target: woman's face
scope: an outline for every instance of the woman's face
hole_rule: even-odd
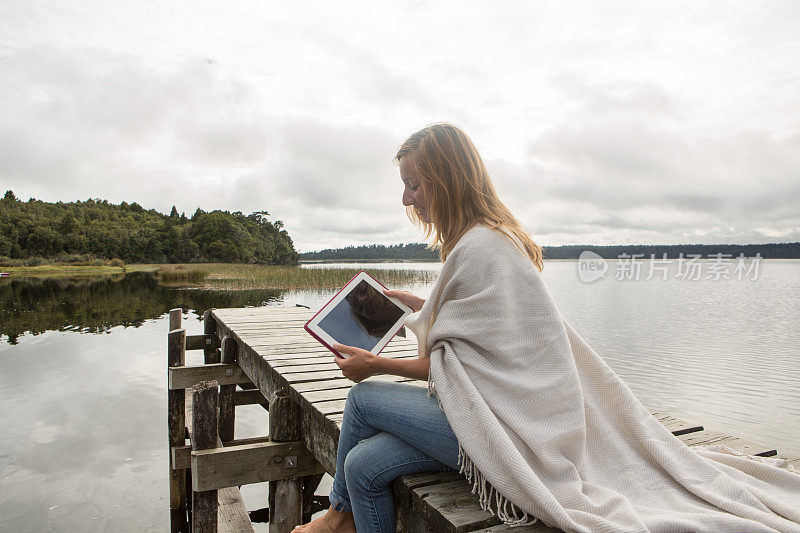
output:
[[[400,175],[405,187],[402,199],[404,206],[410,206],[414,208],[422,221],[428,223],[430,222],[426,209],[424,192],[421,184],[415,174],[413,167],[409,161],[409,156],[405,156],[400,159],[399,164]]]

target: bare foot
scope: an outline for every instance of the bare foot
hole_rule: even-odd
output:
[[[332,505],[325,514],[318,518],[307,524],[299,525],[292,530],[292,533],[356,533],[356,530],[352,513],[346,512],[337,512]]]

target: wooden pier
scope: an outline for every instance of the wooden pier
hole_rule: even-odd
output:
[[[171,310],[168,349],[168,416],[170,448],[170,506],[172,531],[254,531],[238,487],[249,483],[269,482],[268,508],[259,512],[268,516],[270,533],[288,533],[296,524],[308,521],[313,513],[329,507],[327,497],[314,494],[324,473],[335,473],[337,445],[346,396],[353,383],[342,376],[330,353],[302,329],[314,312],[296,306],[206,310],[203,335],[187,336],[181,326],[181,309]],[[558,531],[539,524],[513,528],[504,527],[496,517],[481,508],[468,483],[455,471],[406,475],[391,483],[396,503],[398,532],[507,532]],[[778,451],[728,435],[713,432],[662,413],[653,413],[657,419],[689,445],[720,444],[751,455],[776,456]],[[235,406],[258,403],[270,411],[269,435],[253,439],[234,438]],[[416,340],[395,337],[380,355],[395,358],[417,357]],[[185,366],[185,350],[204,350],[204,365]],[[425,387],[425,382],[386,374],[368,379],[415,383]],[[800,468],[800,458],[786,458],[796,467]]]

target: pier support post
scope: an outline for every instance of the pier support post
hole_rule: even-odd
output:
[[[218,341],[210,344],[206,344],[204,351],[204,364],[219,363],[220,361],[220,353]],[[216,339],[217,333],[216,323],[212,316],[213,308],[205,311],[203,315],[204,334]]]
[[[269,482],[269,500],[270,518],[269,529],[270,533],[289,533],[296,525],[300,524],[303,517],[303,492],[302,488],[303,478],[299,477]],[[299,408],[291,399],[287,389],[278,389],[270,402],[269,415],[269,436],[271,441],[280,442],[302,440],[301,429],[301,420]],[[285,457],[284,461],[291,461],[291,457]]]
[[[193,412],[192,419],[192,451],[209,449],[217,447],[218,435],[217,427],[218,423],[217,411],[218,407],[218,385],[216,381],[204,381],[192,387],[192,395]],[[217,533],[218,490],[201,491],[192,492],[192,533]]]
[[[235,415],[235,396],[236,384],[231,385],[221,385],[219,397],[219,435],[222,442],[228,442],[234,439]],[[238,346],[235,340],[231,337],[226,335],[221,344],[221,362],[227,364],[234,364],[237,360]]]
[[[185,390],[168,390],[168,431],[170,454],[170,469],[169,473],[170,487],[170,515],[171,529],[173,533],[187,530],[187,496],[185,471],[173,468],[171,451],[172,447],[184,445],[186,428],[185,413]],[[180,329],[182,309],[172,309],[169,314],[170,331],[168,335],[168,367],[184,366],[185,362],[185,330]]]

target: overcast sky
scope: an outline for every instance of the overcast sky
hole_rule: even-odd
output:
[[[464,128],[478,147],[503,199],[542,245],[574,244],[795,242],[800,238],[800,5],[797,1],[464,2],[146,2],[119,0],[113,2],[4,0],[0,4],[0,189],[12,189],[19,198],[70,201],[101,197],[115,203],[127,200],[167,213],[173,204],[190,216],[196,208],[250,212],[263,209],[284,222],[299,251],[372,243],[421,242],[401,205],[402,184],[392,156],[406,136],[432,122],[449,121]]]

